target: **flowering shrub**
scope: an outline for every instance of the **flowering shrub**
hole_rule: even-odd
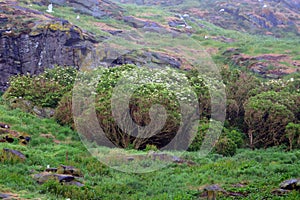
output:
[[[88,71],[80,73],[77,80],[75,96],[73,93],[73,100],[81,103],[93,96],[91,101],[85,110],[80,110],[77,120],[84,121],[83,125],[90,127],[91,120],[88,113],[94,107],[96,110],[98,121],[106,136],[115,146],[125,148],[132,147],[136,149],[142,149],[146,148],[148,144],[155,145],[158,149],[168,144],[173,140],[182,124],[187,125],[183,128],[186,128],[196,120],[188,115],[198,110],[199,116],[197,120],[206,116],[210,117],[210,111],[209,107],[210,95],[208,89],[218,87],[219,81],[200,75],[197,71],[190,72],[186,72],[169,68],[159,69],[140,68],[133,65],[125,65],[120,67],[110,68],[99,68],[89,72]],[[155,123],[164,122],[162,127],[157,125],[148,131],[148,134],[156,133],[151,136],[141,130],[157,119],[162,119]],[[190,135],[180,139],[183,143],[187,144],[192,140]],[[154,114],[152,109],[156,104],[162,106]],[[88,138],[94,137],[91,133]],[[130,95],[128,99],[125,95],[124,94]],[[198,103],[201,98],[201,105]],[[123,110],[125,104],[126,111]],[[202,107],[197,110],[197,106]],[[183,122],[184,116],[186,120]]]
[[[43,74],[31,76],[30,74],[23,75],[19,75],[11,78],[10,82],[10,86],[3,96],[4,99],[10,101],[16,99],[22,99],[30,101],[35,105],[44,107],[48,107],[55,108],[62,97],[66,92],[71,90],[76,76],[76,69],[69,67],[56,67],[53,69],[47,69]]]
[[[137,149],[145,149],[147,144],[153,144],[159,148],[170,142],[175,136],[180,125],[181,118],[179,100],[184,101],[190,100],[185,96],[187,92],[191,92],[193,91],[183,90],[179,92],[173,87],[177,87],[173,84],[178,82],[182,79],[184,79],[184,75],[177,73],[170,69],[162,70],[146,70],[142,68],[138,68],[131,65],[128,65],[116,68],[105,69],[97,86],[96,109],[99,121],[107,137],[117,146],[126,148],[130,145]],[[125,116],[125,114],[119,109],[113,113],[112,110],[112,106],[119,106],[113,104],[111,100],[113,98],[118,99],[121,104],[128,104],[130,116],[135,124],[141,127],[145,127],[151,123],[151,118],[149,114],[151,107],[156,104],[162,105],[166,110],[167,118],[163,128],[156,134],[148,138],[140,137],[143,132],[136,130],[128,130],[128,128],[130,127],[124,127],[126,130],[121,130],[116,121],[116,116]],[[118,94],[131,90],[133,93],[129,100],[129,102],[123,101],[122,96],[118,97]],[[130,124],[128,117],[124,117],[123,124]],[[121,91],[118,92],[114,91],[118,85]],[[171,80],[171,77],[175,79],[177,80]],[[158,114],[154,117],[158,118]],[[121,80],[127,80],[124,82]]]

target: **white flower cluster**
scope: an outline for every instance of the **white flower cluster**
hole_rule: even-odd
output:
[[[202,91],[206,91],[209,93],[224,89],[224,85],[222,81],[210,76],[199,74],[193,78],[197,80],[189,80],[184,72],[179,70],[168,67],[164,68],[155,68],[128,66],[128,68],[98,68],[92,71],[82,71],[77,78],[77,83],[81,84],[83,89],[88,90],[89,87],[95,95],[95,91],[102,92],[117,88],[119,89],[114,93],[119,93],[131,91],[136,93],[139,95],[149,95],[153,97],[157,97],[162,95],[170,97],[175,96],[178,101],[189,103],[195,103],[198,99],[195,92],[195,89],[199,89]]]
[[[291,78],[287,80],[283,79],[278,79],[274,80],[274,79],[264,82],[261,82],[262,87],[265,87],[271,89],[277,89],[281,90],[286,88],[292,85],[297,85],[298,82],[299,84],[300,79],[295,78]],[[298,89],[297,88],[296,92],[299,92],[300,90]]]

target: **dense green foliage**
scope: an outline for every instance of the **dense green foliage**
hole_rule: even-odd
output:
[[[286,137],[287,138],[289,142],[289,147],[291,151],[294,148],[300,148],[300,124],[289,123],[286,127],[285,129]]]
[[[12,102],[17,99],[22,99],[30,101],[39,106],[55,108],[62,97],[65,93],[69,91],[73,88],[73,84],[77,73],[76,69],[69,67],[56,67],[53,69],[47,69],[43,74],[39,75],[35,75],[31,76],[30,74],[24,75],[19,75],[11,78],[10,82],[10,86],[4,95],[3,98],[8,101]]]
[[[241,33],[220,28],[201,20],[186,21],[193,27],[191,36],[196,42],[188,48],[198,51],[199,43],[205,47],[219,52],[212,58],[218,65],[227,67],[221,70],[226,90],[227,101],[225,126],[216,122],[212,128],[209,123],[211,119],[211,97],[208,89],[213,89],[218,81],[199,74],[195,70],[185,71],[167,69],[161,70],[146,70],[130,65],[106,69],[100,68],[90,73],[79,74],[77,87],[82,99],[92,96],[95,101],[89,103],[96,108],[98,120],[107,137],[117,146],[125,149],[100,147],[105,152],[116,152],[116,159],[128,152],[138,155],[147,155],[147,151],[157,151],[174,137],[183,117],[180,111],[180,99],[189,100],[184,98],[191,94],[195,95],[199,104],[199,123],[193,141],[189,138],[182,138],[191,143],[187,153],[177,152],[183,159],[193,161],[194,165],[173,163],[160,170],[145,174],[127,174],[111,169],[92,157],[80,140],[76,131],[72,107],[74,99],[79,100],[72,93],[77,72],[74,68],[57,67],[37,76],[28,75],[12,77],[10,87],[3,96],[5,101],[0,98],[0,121],[10,124],[12,129],[30,134],[32,138],[28,146],[22,146],[15,142],[11,144],[0,143],[1,148],[9,148],[22,151],[28,159],[23,162],[3,156],[0,149],[0,192],[18,193],[22,198],[35,199],[130,199],[201,199],[205,185],[218,184],[227,191],[242,197],[219,195],[217,199],[300,199],[299,191],[294,191],[282,196],[273,196],[272,190],[279,187],[279,183],[286,179],[299,177],[300,159],[300,73],[296,73],[277,80],[260,79],[250,73],[245,67],[237,66],[225,52],[229,49],[239,48],[237,52],[248,55],[255,55],[269,53],[280,54],[284,52],[295,60],[300,60],[299,53],[300,47],[298,38],[279,38]],[[124,113],[112,113],[112,97],[118,97],[114,90],[123,77],[135,83],[139,80],[152,80],[151,84],[144,82],[138,85],[127,103],[130,113],[130,119],[142,128],[151,122],[151,107],[155,104],[163,105],[167,113],[166,124],[159,133],[147,140],[129,135],[115,121],[116,114],[122,117]],[[84,175],[84,187],[68,186],[52,181],[40,186],[30,175],[43,171],[47,165],[55,167],[61,164],[72,165],[81,169]],[[65,19],[93,33],[101,39],[112,36],[96,26],[97,22],[110,24],[121,29],[131,30],[134,29],[121,20],[111,19],[96,19],[91,16],[80,14],[81,20],[76,19],[77,14],[70,7],[56,7],[53,16]],[[152,7],[142,7],[139,12],[135,5],[126,5],[126,14],[158,21],[168,27],[168,17],[175,15],[164,8]],[[209,155],[203,158],[198,152],[209,129],[215,130],[222,129],[222,134]],[[23,109],[24,104],[32,104],[37,106],[55,108],[54,119],[39,119],[16,108]],[[172,47],[171,51],[176,51],[175,44],[169,44],[162,34],[149,34],[148,41],[138,41],[139,45],[130,43],[127,39],[119,38],[118,45],[144,48],[147,43],[151,44],[153,39],[163,46]],[[89,114],[90,110],[86,108],[80,117],[91,130]],[[47,7],[34,4],[30,7],[44,12]],[[130,90],[131,84],[123,84],[123,91]],[[223,37],[233,40],[229,43],[218,40]],[[188,0],[190,8],[198,2],[192,0]],[[55,138],[43,137],[48,133]],[[120,168],[129,167],[121,164]],[[147,161],[141,164],[148,165]],[[132,149],[145,149],[140,151]]]
[[[94,104],[99,122],[107,137],[118,147],[127,148],[144,149],[149,144],[161,148],[172,140],[179,128],[182,117],[180,111],[181,101],[193,102],[193,94],[199,103],[199,125],[197,133],[189,148],[192,152],[200,149],[203,139],[208,131],[211,106],[209,89],[213,88],[216,80],[198,75],[196,71],[183,72],[171,69],[147,70],[130,65],[106,69],[102,68],[81,74],[77,77],[77,81],[82,83],[79,94],[89,94],[87,87],[91,85],[96,95]],[[235,70],[222,69],[222,73],[227,92],[227,109],[226,126],[223,130],[222,142],[233,143],[238,147],[247,147],[256,148],[284,145],[298,147],[296,131],[285,127],[290,123],[299,123],[300,109],[300,96],[298,86],[299,79],[296,75],[287,79],[275,81],[262,81],[249,74]],[[72,90],[75,79],[76,71],[70,68],[55,68],[37,76],[30,77],[29,75],[21,76],[12,79],[11,86],[4,95],[4,99],[12,101],[18,97],[31,101],[36,105],[47,107],[57,107],[54,117],[59,123],[75,127],[73,123],[72,102]],[[146,139],[138,135],[144,133],[135,129],[134,135],[127,132],[133,127],[121,127],[116,118],[126,119],[120,123],[128,124],[128,117],[137,125],[143,127],[151,123],[151,107],[156,104],[161,104],[166,110],[166,122],[157,134]],[[114,103],[112,99],[118,100],[118,104],[128,104],[129,116],[123,111],[113,110]],[[126,103],[124,97],[119,95],[124,91],[131,91],[130,97]],[[219,144],[218,153],[225,155],[230,155],[234,153],[234,145],[230,145],[233,153],[226,153],[226,147],[222,153]],[[83,120],[88,120],[86,110],[82,115]],[[242,130],[248,137],[244,137],[238,130]],[[56,85],[55,89],[48,89],[54,84]],[[190,136],[186,141],[190,141],[194,137]],[[163,113],[155,113],[161,116]],[[223,127],[215,127],[221,130]],[[288,131],[290,137],[286,136]]]
[[[281,181],[298,175],[300,151],[284,152],[280,149],[256,150],[239,150],[235,156],[230,158],[224,158],[215,154],[199,159],[197,152],[188,152],[183,156],[196,162],[195,166],[173,164],[159,171],[145,174],[127,174],[110,169],[104,166],[98,161],[91,157],[79,140],[77,134],[68,128],[57,125],[53,120],[45,119],[38,119],[31,115],[15,110],[9,110],[4,106],[0,105],[0,121],[9,123],[13,129],[23,131],[32,135],[33,141],[27,146],[21,146],[17,144],[1,144],[1,147],[13,148],[21,151],[27,155],[28,159],[23,163],[12,164],[8,163],[0,163],[1,170],[0,177],[0,192],[7,191],[16,192],[24,198],[61,199],[133,199],[198,199],[204,185],[219,183],[226,191],[238,192],[248,196],[243,199],[258,199],[275,197],[270,193]],[[56,166],[60,164],[66,164],[75,166],[81,169],[84,175],[84,182],[86,186],[80,189],[73,186],[66,186],[53,182],[42,185],[37,184],[29,174],[34,170],[38,172],[44,169],[47,165]],[[40,133],[51,133],[61,142],[57,144],[50,139],[42,138]],[[287,195],[276,199],[299,199],[299,193],[293,192]],[[237,197],[230,197],[220,196],[220,199],[234,199]],[[244,187],[235,187],[239,182]],[[66,161],[66,152],[68,152],[69,157]]]

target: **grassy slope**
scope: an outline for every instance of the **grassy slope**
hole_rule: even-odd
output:
[[[197,23],[187,20],[188,24],[192,26],[195,32],[192,36],[195,42],[200,42],[194,47],[198,47],[199,44],[205,47],[214,47],[220,49],[221,54],[225,49],[234,47],[241,48],[242,52],[246,54],[253,55],[272,53],[281,53],[289,55],[296,60],[300,60],[299,54],[300,50],[300,40],[298,37],[276,38],[271,36],[253,35],[236,31],[223,29],[212,24],[201,20],[195,19]],[[65,19],[78,26],[99,36],[108,36],[108,33],[101,31],[99,27],[95,26],[95,22],[101,22],[112,26],[122,30],[130,30],[133,29],[120,20],[110,18],[102,19],[96,19],[87,15],[81,15],[80,20],[76,20],[77,13],[75,13],[70,7],[60,7],[56,6],[53,15],[60,18]],[[174,17],[174,13],[168,11],[173,8],[159,7],[154,7],[144,6],[138,7],[134,5],[128,4],[126,5],[122,5],[126,11],[123,15],[130,15],[159,22],[163,25],[167,26],[168,24],[167,17]],[[226,43],[210,39],[206,40],[203,36],[224,36],[230,38],[237,40],[232,43]],[[44,12],[47,8],[33,4],[32,8],[39,10]],[[205,28],[200,28],[196,23],[205,24]],[[153,38],[149,38],[150,42]],[[160,38],[157,36],[156,40]],[[164,42],[162,39],[160,42]]]
[[[248,193],[248,199],[276,198],[271,195],[270,191],[278,186],[280,182],[286,179],[299,176],[300,160],[300,151],[284,152],[279,149],[272,149],[255,151],[245,150],[240,150],[238,154],[231,158],[223,158],[216,155],[212,155],[205,159],[199,160],[197,153],[187,153],[186,157],[195,161],[198,165],[190,167],[183,165],[172,165],[162,170],[147,174],[126,174],[107,168],[95,159],[91,157],[80,141],[76,133],[65,127],[59,126],[52,120],[39,119],[16,110],[8,110],[4,105],[0,105],[0,121],[11,124],[13,129],[31,134],[33,139],[29,146],[20,146],[16,144],[8,144],[0,143],[0,147],[6,147],[20,150],[29,156],[24,164],[0,164],[0,192],[7,191],[15,192],[27,198],[57,199],[57,197],[43,186],[36,184],[30,176],[30,170],[42,171],[47,165],[56,166],[60,164],[73,165],[81,169],[85,175],[85,189],[96,192],[99,197],[106,199],[197,199],[200,194],[198,190],[201,186],[215,183],[219,184],[227,190]],[[224,50],[229,47],[242,47],[243,52],[255,55],[261,53],[282,53],[286,50],[292,50],[289,54],[296,59],[300,59],[298,54],[300,50],[299,39],[274,39],[270,37],[254,36],[221,29],[204,22],[200,22],[208,26],[210,30],[206,29],[195,28],[197,34],[193,37],[204,46],[220,48]],[[127,26],[113,19],[97,20],[88,16],[81,16],[80,22],[75,19],[77,14],[67,8],[56,8],[54,15],[65,18],[79,26],[100,35],[106,35],[91,25],[91,21],[105,22],[124,28]],[[204,35],[222,35],[236,39],[235,43],[227,44],[212,40],[204,40]],[[51,139],[46,139],[38,136],[42,133],[51,133],[59,140],[64,142],[60,144],[53,143]],[[300,193],[292,193],[288,196],[277,199],[300,199]],[[247,185],[242,188],[235,188],[231,185],[244,181]],[[138,15],[137,11],[133,8],[128,10],[128,15]],[[156,10],[155,15],[166,15],[165,12]],[[69,161],[65,159],[66,151],[69,155]],[[43,6],[36,9],[45,10]],[[47,193],[41,195],[40,190]],[[154,12],[149,8],[148,12]]]
[[[196,166],[179,165],[173,164],[162,170],[150,173],[142,174],[129,174],[120,172],[107,168],[95,159],[91,157],[80,141],[76,133],[65,127],[61,127],[52,120],[35,118],[35,117],[17,110],[8,110],[4,105],[0,105],[0,121],[8,123],[12,125],[12,129],[25,132],[32,135],[32,142],[27,146],[21,146],[17,144],[8,144],[0,143],[1,148],[6,147],[20,150],[26,154],[29,158],[23,163],[15,164],[5,163],[7,164],[0,163],[0,192],[10,191],[19,194],[24,198],[63,199],[62,197],[57,197],[44,186],[39,185],[31,178],[30,174],[31,170],[42,171],[47,165],[54,166],[61,164],[72,165],[81,169],[85,176],[84,181],[86,185],[82,190],[86,190],[93,191],[100,199],[198,199],[201,187],[208,184],[220,184],[224,189],[234,192],[240,192],[248,195],[247,199],[275,198],[270,193],[272,189],[277,188],[280,182],[286,179],[299,176],[300,160],[300,151],[284,152],[279,149],[273,149],[253,151],[247,150],[241,150],[234,157],[226,158],[216,155],[211,155],[204,159],[199,159],[197,152],[185,153],[185,157],[196,162]],[[50,133],[63,143],[57,144],[50,139],[46,139],[39,136],[42,133]],[[300,194],[295,192],[279,199],[295,199],[300,198]],[[243,182],[246,186],[242,188],[236,188],[232,185]],[[70,158],[66,161],[65,155],[67,151]],[[71,196],[72,199],[76,199],[76,196]]]

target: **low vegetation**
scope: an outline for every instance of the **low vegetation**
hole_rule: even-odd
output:
[[[130,146],[136,149],[144,149],[148,143],[161,148],[172,140],[179,127],[180,122],[183,118],[180,108],[182,101],[192,102],[194,95],[198,96],[200,120],[201,127],[209,123],[210,115],[210,96],[207,83],[211,84],[217,81],[210,78],[210,81],[203,82],[205,77],[201,77],[195,72],[184,72],[170,69],[149,71],[129,65],[107,69],[102,68],[92,71],[92,77],[100,77],[96,82],[92,80],[90,75],[79,75],[76,80],[81,83],[80,94],[88,92],[87,86],[94,82],[95,104],[94,104],[99,122],[106,135],[117,147],[126,148]],[[234,155],[234,147],[248,146],[252,148],[270,147],[283,145],[288,146],[298,145],[297,130],[293,130],[295,136],[291,135],[291,124],[299,125],[300,109],[300,96],[296,88],[299,80],[297,76],[284,80],[263,82],[255,77],[236,70],[232,72],[223,68],[224,81],[227,87],[227,115],[224,132],[226,133],[222,141],[222,145],[218,145],[218,152],[222,154],[220,148],[227,146],[233,153],[228,153],[226,149],[224,155]],[[11,80],[11,86],[2,97],[11,105],[16,106],[15,101],[29,101],[36,105],[46,107],[57,107],[55,117],[60,123],[74,127],[73,121],[71,89],[75,86],[76,72],[70,68],[61,68],[57,67],[40,75],[31,77],[29,75],[16,77]],[[126,131],[133,127],[120,127],[115,119],[124,119],[128,110],[122,111],[113,110],[113,104],[129,104],[129,113],[134,123],[140,126],[146,126],[151,122],[149,113],[153,104],[160,104],[165,107],[167,116],[165,125],[158,134],[144,140],[137,136],[144,132],[135,132],[136,136],[127,135]],[[196,139],[190,148],[198,151],[206,132],[200,127]],[[241,133],[241,138],[233,138],[229,136],[231,132]],[[124,94],[131,95],[127,103]],[[181,86],[185,80],[189,82],[187,86]],[[185,138],[189,141],[194,138]],[[59,81],[59,76],[64,78]],[[119,102],[119,98],[125,101]],[[87,114],[83,111],[83,117]],[[122,121],[128,124],[130,121]],[[290,133],[288,137],[286,130]],[[195,144],[196,140],[200,144]]]
[[[277,38],[266,36],[251,35],[223,29],[198,19],[187,23],[193,26],[194,33],[191,38],[191,49],[201,46],[217,51],[213,55],[213,59],[220,68],[223,81],[200,74],[196,70],[160,69],[148,69],[131,65],[126,65],[110,68],[99,67],[90,71],[80,72],[71,67],[57,66],[38,75],[25,74],[11,77],[10,86],[4,94],[0,93],[0,123],[8,124],[11,130],[29,135],[31,139],[26,145],[15,139],[11,142],[4,140],[5,131],[0,132],[0,193],[17,193],[20,198],[29,199],[37,198],[44,199],[195,199],[206,198],[204,190],[206,186],[216,184],[226,191],[218,193],[218,199],[300,199],[300,191],[291,191],[285,194],[275,196],[274,192],[282,181],[299,177],[300,159],[300,76],[298,72],[286,76],[280,79],[265,79],[256,76],[245,67],[237,66],[226,53],[231,48],[236,52],[253,56],[263,53],[284,53],[295,60],[299,60],[299,41],[295,38]],[[154,153],[163,153],[180,155],[179,161],[166,163],[162,160],[158,160],[158,166],[167,165],[162,169],[148,173],[133,174],[120,172],[107,166],[91,155],[95,152],[89,152],[81,139],[93,140],[98,146],[94,150],[103,154],[112,155],[113,162],[117,168],[126,170],[132,166],[118,160],[128,160],[142,168],[146,168],[154,162],[145,159],[135,163],[135,157],[144,158]],[[76,19],[77,13],[66,7],[56,7],[53,15],[67,20],[95,34],[100,38],[110,35],[96,27],[94,23],[107,23],[127,30],[132,29],[122,21],[108,18],[100,20],[86,15],[80,15],[80,20]],[[42,172],[49,167],[63,165],[78,167],[84,176],[79,179],[85,186],[71,186],[51,180],[41,185],[34,180],[33,175]],[[224,122],[212,114],[210,90],[216,90],[219,85],[224,83],[226,92],[226,118]],[[92,129],[90,115],[94,108],[97,121],[104,131],[105,137],[116,147],[110,148],[93,134],[93,130],[83,138],[78,133],[78,123],[85,124],[85,128]],[[213,145],[212,151],[204,157],[199,153],[205,137],[220,130],[222,134]],[[158,23],[167,25],[166,19],[171,13],[163,9],[145,7],[145,11],[153,13],[146,19],[153,20],[160,16]],[[187,151],[160,151],[163,147],[171,142],[174,138],[188,146]],[[27,158],[23,160],[6,155],[2,148],[13,149],[22,152]],[[171,46],[165,40],[158,38],[156,33],[146,33],[162,48]],[[143,18],[143,14],[132,5],[126,5],[126,14]],[[183,138],[175,137],[183,122],[188,122],[182,130],[195,133]],[[153,127],[147,132],[143,129],[153,122],[153,116],[163,122],[163,127]],[[182,113],[182,105],[191,105],[196,107],[196,116],[188,112]],[[43,118],[36,112],[45,108],[51,117]],[[217,39],[219,35],[233,40],[230,42],[223,42]],[[117,41],[120,46],[131,42],[124,38]],[[43,11],[46,7],[33,4],[32,8]],[[81,109],[77,110],[74,106],[79,105]]]
[[[69,128],[58,125],[53,119],[40,119],[19,110],[9,110],[5,105],[0,105],[1,110],[0,121],[10,124],[14,130],[26,132],[31,135],[32,140],[26,147],[18,144],[9,144],[1,143],[1,147],[12,148],[23,152],[27,157],[26,162],[13,164],[8,162],[0,163],[1,169],[0,177],[1,192],[8,192],[17,193],[23,198],[62,199],[68,198],[75,199],[198,199],[202,193],[204,186],[217,183],[228,191],[239,193],[246,196],[240,198],[252,199],[273,198],[272,190],[278,187],[279,183],[284,180],[298,175],[300,153],[297,149],[286,153],[282,148],[273,148],[257,150],[239,149],[234,157],[224,157],[217,154],[212,154],[200,160],[197,152],[189,152],[184,154],[184,158],[192,160],[197,164],[193,166],[172,164],[161,170],[144,174],[130,174],[119,172],[105,166],[90,155],[80,141],[76,133]],[[61,164],[72,165],[80,169],[84,175],[85,186],[79,189],[74,186],[64,186],[52,181],[40,186],[31,178],[30,174],[44,170],[47,165],[57,166]],[[292,192],[282,197],[276,199],[296,199],[300,197],[298,192]],[[43,133],[51,134],[57,139],[43,138]],[[220,195],[220,199],[235,199],[237,198]],[[68,152],[68,159],[65,157]]]

